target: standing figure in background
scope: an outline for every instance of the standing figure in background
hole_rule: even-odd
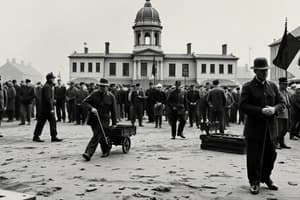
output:
[[[184,138],[183,132],[186,122],[187,103],[186,96],[184,92],[181,88],[181,82],[176,80],[175,85],[175,89],[171,89],[167,97],[166,103],[168,106],[168,117],[171,128],[172,139],[175,139],[176,135],[176,130],[177,132],[177,136]],[[179,121],[178,129],[177,127],[177,121]]]
[[[66,118],[65,103],[66,105],[66,87],[61,83],[61,79],[58,79],[57,81],[57,85],[55,87],[55,96],[56,114],[57,120],[59,123],[62,119],[63,122],[65,122]]]
[[[138,82],[137,84],[132,86],[132,90],[130,92],[128,97],[130,102],[130,112],[131,122],[134,127],[135,125],[136,119],[138,119],[139,126],[142,127],[143,127],[144,106],[145,95],[143,90],[140,88],[140,84]]]
[[[149,84],[149,88],[150,89],[146,90],[145,96],[146,94],[146,109],[148,117],[148,123],[153,123],[154,121],[154,110],[155,100],[154,93],[155,95],[155,90],[156,90],[153,83],[151,81]]]
[[[291,120],[290,135],[290,139],[292,140],[296,140],[300,139],[299,131],[300,127],[300,84],[297,84],[295,90],[295,91],[291,96]]]
[[[225,109],[224,120],[225,125],[228,127],[229,125],[230,120],[231,116],[232,107],[234,103],[234,101],[231,91],[232,90],[226,87],[225,89],[226,101]]]
[[[194,122],[196,122],[197,127],[199,127],[199,121],[197,113],[197,102],[198,102],[200,98],[200,94],[198,90],[197,91],[194,85],[192,85],[191,84],[190,89],[187,93],[187,97],[188,109],[189,117],[190,127],[193,127]]]
[[[7,93],[3,86],[1,78],[1,75],[0,78],[0,127],[3,119],[3,115],[6,109],[7,105]]]
[[[36,111],[36,119],[38,119],[38,115],[40,112],[39,108],[40,110],[41,96],[42,90],[42,86],[41,82],[38,82],[35,89],[35,95]]]
[[[31,122],[31,118],[33,101],[35,97],[34,89],[32,85],[31,84],[31,80],[27,79],[26,78],[25,85],[21,86],[20,96],[21,102],[21,123],[18,125],[25,125],[25,118],[28,124],[29,126]]]
[[[161,128],[162,124],[162,118],[164,107],[165,107],[166,99],[165,93],[162,90],[162,86],[161,84],[157,84],[156,89],[154,95],[155,104],[154,106],[155,124],[155,128]]]
[[[219,80],[214,80],[213,83],[214,87],[213,89],[209,91],[207,98],[208,106],[209,104],[210,116],[210,122],[219,122],[219,130],[223,135],[225,127],[224,126],[224,118],[226,102],[226,97],[225,92],[223,88],[219,87]]]
[[[291,107],[289,94],[287,90],[288,82],[287,78],[283,77],[281,78],[279,78],[279,90],[284,100],[284,108],[278,112],[277,116],[278,132],[278,141],[277,148],[280,149],[284,148],[288,149],[292,148],[285,144],[285,139],[284,141],[285,136],[288,131],[289,127],[290,107]]]
[[[19,85],[18,85],[16,80],[13,80],[12,83],[13,83],[13,87],[14,87],[16,91],[15,104],[15,111],[14,116],[16,120],[19,120],[20,118],[20,108],[21,104],[20,99],[20,89],[21,89]]]
[[[80,89],[77,91],[76,96],[76,123],[77,125],[84,124],[87,116],[87,112],[88,112],[86,108],[83,104],[84,99],[89,95],[88,91],[84,83],[82,81],[80,84]]]
[[[236,89],[232,91],[232,95],[234,102],[232,106],[231,121],[233,123],[237,123],[237,118],[238,120],[237,116],[239,115],[237,115],[239,111],[240,97],[241,97],[240,94],[240,89],[239,87],[237,88]]]
[[[76,118],[75,113],[75,104],[77,89],[75,86],[74,82],[70,82],[70,86],[67,90],[66,93],[67,109],[69,122],[68,120],[69,124],[70,123],[74,122]]]
[[[8,88],[7,86],[7,109],[6,111],[8,119],[7,122],[12,122],[14,118],[15,109],[15,105],[16,91],[11,81],[10,80],[7,84]]]

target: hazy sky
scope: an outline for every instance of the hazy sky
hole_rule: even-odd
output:
[[[68,77],[68,57],[74,50],[83,51],[83,42],[87,42],[90,52],[103,52],[105,40],[111,42],[111,52],[132,52],[133,46],[133,32],[132,27],[137,12],[144,4],[145,0],[0,0],[0,65],[4,64],[7,58],[15,58],[19,61],[29,62],[43,74],[49,71],[56,73],[61,72],[64,77]],[[239,66],[249,63],[249,48],[251,48],[251,61],[258,56],[264,56],[269,59],[270,54],[268,45],[275,39],[282,36],[284,28],[284,20],[287,15],[289,23],[287,28],[291,31],[300,25],[300,0],[151,0],[152,4],[159,12],[163,27],[162,40],[163,51],[167,53],[186,53],[186,43],[191,42],[193,53],[221,53],[221,43],[228,43],[228,52],[240,57]]]

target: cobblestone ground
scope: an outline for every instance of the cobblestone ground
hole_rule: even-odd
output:
[[[37,195],[38,200],[50,199],[54,200],[58,199],[71,200],[82,199],[86,200],[105,199],[184,199],[211,199],[246,200],[259,199],[298,200],[300,196],[300,166],[299,141],[286,141],[293,148],[289,150],[278,150],[278,156],[272,178],[281,187],[279,191],[270,191],[262,186],[261,193],[257,196],[250,195],[246,174],[245,155],[240,155],[201,150],[199,136],[201,132],[194,128],[185,128],[186,139],[170,140],[170,128],[165,121],[162,129],[155,129],[153,124],[145,124],[145,128],[138,128],[136,136],[132,137],[132,147],[129,154],[123,154],[121,146],[113,147],[111,156],[107,158],[100,158],[101,152],[99,148],[90,162],[84,162],[81,156],[92,133],[88,126],[78,126],[62,123],[58,124],[59,137],[64,138],[64,143],[50,143],[49,126],[45,127],[42,137],[47,142],[40,144],[31,142],[33,129],[35,125],[19,127],[16,122],[11,124],[3,124],[0,131],[4,137],[0,138],[0,188]],[[242,126],[234,125],[229,128],[228,133],[242,134]]]

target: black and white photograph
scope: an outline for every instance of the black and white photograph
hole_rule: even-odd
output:
[[[76,0],[0,0],[0,200],[300,200],[300,15],[299,11],[300,1],[293,0]]]

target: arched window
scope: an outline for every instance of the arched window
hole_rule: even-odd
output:
[[[145,45],[150,45],[151,43],[151,37],[150,33],[146,32],[148,33],[145,33]]]

